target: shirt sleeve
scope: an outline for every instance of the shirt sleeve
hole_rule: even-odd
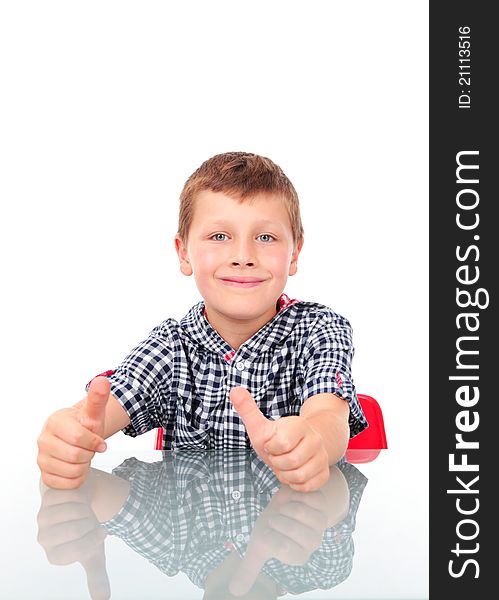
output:
[[[130,423],[122,432],[133,437],[158,427],[173,426],[169,423],[173,420],[174,410],[170,403],[173,368],[173,355],[169,323],[165,322],[153,329],[147,338],[135,347],[115,370],[104,373],[110,382],[111,392],[124,408],[130,418]]]
[[[350,409],[349,422],[351,438],[365,429],[368,425],[357,397],[351,371],[351,365],[354,353],[354,349],[352,341],[352,329],[347,319],[329,310],[321,316],[316,321],[307,340],[303,354],[303,371],[304,375],[303,402],[310,397],[322,393],[332,393],[348,401]]]

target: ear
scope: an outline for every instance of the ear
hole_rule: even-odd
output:
[[[295,275],[297,271],[297,265],[298,257],[300,253],[303,246],[304,241],[302,237],[296,245],[295,249],[292,255],[289,270],[289,276]]]
[[[175,248],[179,259],[180,265],[180,270],[184,275],[189,276],[193,274],[191,263],[190,263],[186,246],[180,236],[177,234],[175,237]]]

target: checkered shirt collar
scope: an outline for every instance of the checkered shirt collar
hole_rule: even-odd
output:
[[[301,301],[293,300],[283,293],[277,301],[277,314],[239,348],[238,354],[243,354],[248,358],[262,353],[281,343],[292,331],[295,320],[288,309]],[[209,322],[205,315],[205,304],[201,302],[193,306],[180,323],[184,332],[203,349],[220,355],[228,361],[235,355],[234,349],[222,338]]]

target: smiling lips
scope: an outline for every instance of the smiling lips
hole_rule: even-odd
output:
[[[253,277],[241,277],[231,276],[229,277],[221,278],[221,280],[224,284],[235,287],[244,288],[248,288],[257,286],[266,280]]]

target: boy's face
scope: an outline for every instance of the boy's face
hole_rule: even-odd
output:
[[[215,327],[218,323],[222,328],[244,322],[246,328],[253,323],[257,330],[276,314],[275,303],[284,289],[288,276],[295,274],[297,260],[302,244],[295,248],[289,216],[283,200],[277,196],[262,194],[241,203],[220,192],[204,191],[196,197],[194,215],[185,244],[177,235],[175,242],[182,272],[186,275],[194,275],[197,286],[204,300],[209,320]]]

